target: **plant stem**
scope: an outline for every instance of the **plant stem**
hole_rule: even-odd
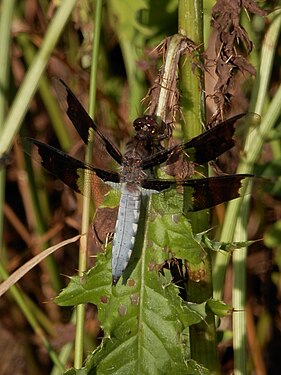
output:
[[[182,58],[181,75],[180,79],[182,92],[181,103],[183,116],[184,120],[183,131],[185,138],[190,139],[202,132],[202,126],[205,122],[205,110],[204,87],[204,81],[202,71],[192,65],[192,61]],[[203,50],[203,14],[202,1],[181,0],[179,3],[179,33],[184,35],[191,39],[194,43],[198,45],[198,49],[199,59],[201,59],[200,54]]]
[[[18,132],[22,121],[28,109],[31,100],[36,91],[40,78],[46,67],[50,55],[53,50],[70,15],[76,3],[76,0],[64,0],[59,8],[50,24],[44,40],[40,49],[33,61],[33,63],[28,71],[22,84],[17,94],[8,116],[3,127],[3,131],[0,140],[0,157],[11,148],[12,142],[16,133]]]
[[[0,135],[3,130],[3,123],[5,116],[7,108],[7,97],[9,85],[9,72],[10,50],[11,42],[10,44],[11,34],[11,25],[15,0],[6,0],[2,2],[0,24],[0,43],[1,47],[0,62],[0,88],[1,86],[0,95]],[[5,181],[6,173],[5,168],[0,168],[0,247],[4,250],[3,243],[4,212],[3,208],[5,199]],[[1,250],[1,257],[3,260],[4,256]]]
[[[205,118],[204,82],[202,72],[197,68],[195,71],[191,61],[183,61],[181,68],[181,86],[182,98],[181,102],[184,121],[183,132],[185,137],[189,139],[201,133]],[[217,352],[216,333],[214,315],[209,311],[205,322],[191,326],[190,331],[190,337],[191,357],[195,360],[209,369],[211,373],[219,373],[219,366]],[[179,2],[179,32],[185,35],[199,46],[198,53],[203,50],[203,0],[183,0]],[[204,273],[203,279],[199,282],[191,280],[188,281],[188,291],[189,299],[193,302],[200,303],[212,297],[212,271],[211,256],[208,252],[206,257],[200,265],[200,271]],[[209,225],[209,214],[207,210],[202,212],[194,213],[189,216],[194,233],[202,232],[207,229]],[[206,174],[206,169],[202,172]]]
[[[94,118],[96,95],[96,88],[98,64],[100,37],[102,14],[102,0],[97,0],[96,4],[94,20],[94,35],[92,55],[91,78],[90,85],[89,108],[89,115]],[[75,368],[81,368],[83,361],[83,345],[84,331],[85,309],[84,305],[81,304],[77,306],[77,319],[75,345],[75,354],[74,364]],[[85,184],[84,189],[82,216],[82,221],[81,230],[82,234],[88,232],[90,212],[90,194],[88,190],[92,188],[89,184]],[[87,236],[83,236],[80,241],[79,256],[79,274],[82,278],[87,266]],[[89,134],[89,142],[86,150],[85,163],[92,164],[93,146],[93,134]],[[85,174],[89,173],[86,169]],[[86,182],[87,178],[85,178]]]
[[[234,277],[233,288],[233,305],[234,309],[233,318],[233,335],[234,363],[235,373],[240,374],[246,373],[247,358],[246,337],[246,270],[247,248],[243,248],[233,252],[233,273]],[[258,72],[253,92],[253,96],[257,101],[251,104],[251,110],[259,114],[263,113],[263,105],[266,101],[268,83],[272,72],[273,60],[279,35],[281,24],[280,10],[277,11],[264,39],[265,42],[262,47],[261,56],[260,68]],[[281,112],[280,108],[281,96],[281,88],[280,86],[270,104],[262,121],[259,127],[250,132],[245,143],[245,148],[243,154],[247,156],[240,164],[236,173],[252,173],[254,164],[258,160],[263,144],[264,140],[274,125]],[[244,199],[241,198],[229,203],[225,217],[224,224],[221,236],[221,241],[229,242],[233,240],[236,241],[247,241],[247,230],[248,214],[250,199],[247,195]],[[223,288],[225,272],[229,257],[221,254],[217,254],[214,272],[214,297],[221,298]],[[270,17],[274,17],[273,13]]]
[[[53,95],[50,95],[51,87],[47,78],[45,74],[43,74],[39,84],[39,93],[46,108],[53,125],[56,134],[61,146],[62,150],[67,151],[70,149],[72,143],[69,135],[65,127],[64,123],[58,103],[56,99]],[[22,49],[25,61],[30,67],[35,56],[35,48],[31,43],[30,38],[26,33],[22,33],[17,36],[17,41],[20,45]]]
[[[280,112],[280,86],[269,106],[265,115],[260,125],[250,132],[247,138],[243,154],[248,157],[242,160],[237,170],[237,173],[252,173],[254,164],[259,157],[264,140],[274,125],[277,118]],[[228,204],[221,236],[221,242],[231,242],[233,239],[233,234],[235,230],[236,220],[242,203],[242,199],[236,199]],[[226,266],[229,258],[224,255],[219,253],[216,258],[216,262],[214,266],[214,297],[220,299],[222,294],[222,288],[224,280]],[[267,42],[263,45],[261,56],[267,59],[269,55],[272,55],[279,33],[276,33],[276,28],[280,31],[281,17],[279,16],[269,29],[265,38],[263,39]],[[265,86],[269,76],[271,75],[272,63],[270,64],[271,70],[267,65],[267,69],[263,68],[263,72],[259,73],[260,79],[257,81],[261,90],[257,89],[259,93],[258,96],[257,103],[265,103],[266,90],[262,89]],[[259,104],[257,107],[253,106],[252,107],[255,113],[262,114],[262,109]],[[264,64],[262,59],[260,70]]]

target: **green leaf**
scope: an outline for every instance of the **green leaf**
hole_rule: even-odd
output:
[[[63,373],[66,375],[85,375],[89,374],[86,368],[77,369],[71,368],[73,369],[69,369],[65,372]]]
[[[90,355],[87,362],[87,374],[95,368],[96,373],[107,374],[165,374],[175,371],[179,374],[192,373],[188,371],[189,365],[187,361],[189,354],[187,348],[185,336],[181,335],[187,327],[202,320],[200,314],[179,298],[177,287],[171,283],[169,276],[158,274],[155,269],[148,270],[154,256],[153,252],[148,250],[142,256],[126,285],[122,285],[120,280],[115,288],[111,286],[110,255],[99,255],[96,267],[90,271],[82,278],[74,277],[70,284],[55,301],[62,305],[90,302],[97,304],[99,318],[105,337],[97,351]]]
[[[229,315],[232,310],[232,308],[231,306],[224,303],[224,302],[217,300],[211,299],[207,301],[207,304],[211,311],[216,315],[220,317],[223,317]]]
[[[231,252],[235,250],[250,246],[251,245],[260,240],[244,241],[223,242],[214,241],[209,238],[208,237],[205,233],[200,233],[195,236],[202,245],[204,245],[211,250],[216,252],[220,251],[227,252]]]
[[[72,277],[69,284],[59,295],[55,300],[56,303],[61,306],[74,306],[81,304],[91,303],[98,306],[100,315],[106,314],[107,309],[107,305],[110,299],[112,291],[111,282],[112,282],[111,265],[111,252],[107,250],[106,254],[98,254],[96,266],[90,270],[82,277],[76,276]]]
[[[203,321],[206,317],[206,302],[199,305],[187,303],[180,298],[177,286],[172,283],[172,278],[169,270],[164,269],[159,272],[163,263],[171,257],[175,257],[187,260],[191,265],[201,265],[205,255],[203,248],[198,242],[192,232],[190,222],[182,215],[172,215],[171,212],[180,212],[181,206],[181,200],[175,192],[169,192],[163,201],[156,196],[151,199],[147,209],[142,210],[135,247],[129,264],[116,286],[112,286],[111,265],[111,252],[108,246],[106,253],[98,255],[96,266],[85,274],[82,278],[73,277],[68,287],[57,297],[56,302],[63,306],[75,305],[83,303],[94,303],[98,309],[98,317],[104,333],[104,337],[101,344],[96,351],[89,356],[85,368],[87,374],[165,374],[169,373],[186,374],[207,374],[206,369],[190,360],[190,349],[188,327]],[[166,209],[167,202],[172,208],[169,214],[163,215]]]
[[[180,212],[181,206],[177,204],[179,194],[174,195],[175,200],[173,202],[171,196],[165,195],[166,199],[167,211],[157,195],[152,198],[152,207],[150,217],[151,217],[147,234],[148,243],[151,243],[151,248],[152,246],[156,252],[157,250],[160,257],[156,260],[160,263],[172,257],[182,259],[187,261],[191,264],[199,264],[204,259],[205,253],[202,247],[198,242],[193,234],[190,222],[186,219],[184,215],[179,215],[163,214],[163,212],[169,212],[169,208],[173,207],[175,212]]]
[[[103,207],[110,208],[114,208],[118,206],[119,206],[120,198],[120,191],[116,190],[110,190],[105,196],[103,200],[103,203],[98,207],[101,208],[105,208]]]
[[[206,369],[198,365],[194,361],[190,361],[189,342],[187,332],[189,326],[201,322],[206,315],[204,307],[189,304],[180,299],[178,288],[171,281],[171,276],[169,270],[164,270],[159,274],[158,260],[167,256],[160,246],[169,246],[177,252],[186,255],[182,248],[187,241],[192,243],[199,253],[202,249],[193,238],[188,221],[180,219],[177,224],[169,221],[166,216],[163,221],[158,217],[160,228],[161,236],[155,226],[155,220],[149,221],[142,248],[136,247],[128,267],[115,287],[111,285],[111,253],[109,248],[106,253],[98,255],[96,266],[85,274],[82,278],[73,277],[68,287],[57,297],[56,302],[64,306],[90,302],[96,305],[98,309],[98,316],[104,335],[102,342],[98,349],[88,357],[85,369],[87,374],[159,374],[175,373],[180,374],[206,374]],[[142,218],[140,225],[140,235],[141,239],[144,230]],[[162,230],[167,231],[165,225],[169,227],[167,237],[163,236]],[[153,242],[157,237],[163,237],[156,246]],[[185,235],[181,234],[182,230],[187,231]],[[124,286],[121,281],[127,281]]]
[[[151,35],[151,30],[148,28],[143,26],[138,20],[137,16],[140,11],[148,8],[147,1],[143,0],[133,0],[135,1],[127,0],[120,1],[116,0],[110,0],[108,5],[109,13],[111,17],[111,22],[115,30],[117,30],[120,40],[124,39],[127,40],[132,40],[135,33],[137,29],[140,33],[148,36]]]

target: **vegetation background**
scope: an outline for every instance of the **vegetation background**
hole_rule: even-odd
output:
[[[59,108],[50,77],[57,76],[66,81],[87,109],[90,71],[92,65],[93,31],[96,23],[95,16],[99,2],[77,1],[62,2],[65,8],[56,29],[49,33],[49,27],[57,11],[58,1],[28,0],[20,2],[2,0],[1,5],[0,43],[1,47],[0,66],[1,100],[0,105],[0,150],[8,152],[7,167],[1,171],[0,222],[0,274],[3,279],[44,249],[79,234],[82,212],[82,199],[38,169],[33,170],[17,141],[20,136],[31,136],[77,156],[83,157],[79,137],[65,120]],[[138,0],[133,1],[104,1],[100,21],[99,50],[96,81],[95,118],[102,130],[122,148],[132,134],[132,121],[145,111],[140,101],[154,82],[159,64],[151,52],[165,37],[178,33],[179,5],[175,0],[158,1]],[[73,307],[60,307],[52,301],[68,283],[77,270],[78,246],[76,242],[43,261],[21,279],[17,288],[13,287],[0,299],[0,374],[50,374],[61,373],[61,363],[68,367],[73,365],[75,355],[71,346],[75,338],[75,330],[72,320]],[[248,227],[248,239],[265,239],[251,245],[248,250],[246,263],[247,287],[246,291],[247,369],[248,374],[280,374],[281,327],[280,304],[280,235],[280,186],[277,179],[267,185],[267,192],[255,191]],[[280,107],[273,105],[280,97],[280,14],[277,1],[266,1],[258,5],[265,9],[278,9],[266,17],[251,12],[254,1],[243,1],[241,5],[241,21],[255,47],[248,58],[258,73],[255,77],[245,71],[234,77],[230,115],[249,110],[257,112],[263,117],[273,110],[271,130],[263,135],[264,147],[255,169],[255,175],[267,177],[278,177],[280,173],[281,148],[280,143]],[[219,332],[219,354],[221,373],[228,374],[234,369],[231,314],[222,319]],[[97,308],[89,303],[86,310],[83,352],[88,354],[96,348],[102,335],[97,317]],[[210,26],[213,1],[204,1],[204,42],[209,57],[214,52],[215,32]],[[205,66],[208,120],[217,109],[212,98],[215,79],[213,66]],[[232,306],[232,288],[233,267],[230,263],[227,269],[225,283],[214,286],[224,291],[223,300]],[[104,240],[108,231],[114,228],[113,211],[109,211],[96,224],[100,239]],[[225,211],[222,207],[213,212],[213,222],[219,234]],[[262,81],[261,73],[269,75],[263,94],[257,82]],[[98,152],[99,167],[109,168],[109,160],[101,160]],[[232,171],[234,155],[223,163]],[[93,238],[92,255],[96,253],[99,241]],[[32,98],[30,103],[17,99],[21,93],[23,98]],[[275,21],[274,36],[267,34]],[[254,110],[261,96],[260,111]],[[55,352],[62,354],[59,365]],[[7,132],[8,128],[15,131],[10,137]],[[38,92],[35,87],[41,76]],[[38,50],[44,51],[38,60]],[[37,61],[45,61],[37,68]],[[266,53],[266,45],[271,52]],[[97,205],[101,198],[97,197]]]

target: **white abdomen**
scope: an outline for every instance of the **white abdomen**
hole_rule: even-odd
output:
[[[131,184],[123,183],[122,185],[120,202],[113,241],[112,256],[112,268],[113,284],[116,284],[127,265],[131,256],[135,241],[135,238],[137,231],[140,213],[141,191],[135,184],[133,188]]]

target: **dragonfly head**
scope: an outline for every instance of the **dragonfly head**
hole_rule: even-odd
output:
[[[157,117],[154,115],[146,115],[144,116],[136,119],[133,123],[134,128],[136,132],[136,138],[140,139],[141,140],[149,140],[150,142],[156,140],[158,141],[163,139],[167,137],[166,130],[166,125],[160,118],[157,122]]]

